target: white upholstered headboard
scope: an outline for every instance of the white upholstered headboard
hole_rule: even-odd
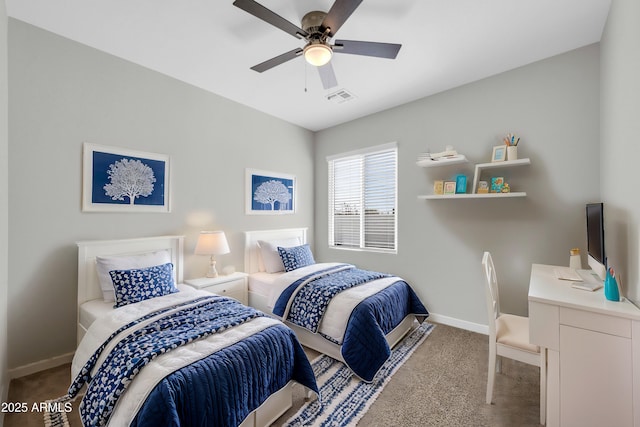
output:
[[[161,250],[169,250],[174,267],[176,282],[181,284],[183,280],[183,244],[184,236],[162,236],[157,237],[111,240],[101,240],[77,242],[78,248],[78,286],[77,299],[78,306],[87,301],[103,298],[96,270],[96,256],[120,256],[132,255]]]
[[[250,274],[260,271],[260,256],[259,249],[257,245],[257,240],[265,240],[265,241],[286,239],[298,237],[301,243],[307,243],[307,228],[292,228],[290,229],[280,229],[270,230],[248,231],[245,232],[245,255],[244,264],[245,272]]]

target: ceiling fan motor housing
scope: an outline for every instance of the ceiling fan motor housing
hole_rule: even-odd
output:
[[[321,11],[311,11],[304,15],[302,19],[301,24],[302,29],[306,31],[310,35],[309,39],[311,40],[316,39],[321,40],[324,34],[321,28],[322,23],[327,14]]]
[[[308,34],[307,38],[308,43],[304,48],[304,56],[308,63],[315,66],[322,66],[330,61],[332,54],[332,50],[327,42],[328,30],[322,30],[322,24],[327,13],[319,11],[313,11],[304,15],[301,22],[301,26]]]

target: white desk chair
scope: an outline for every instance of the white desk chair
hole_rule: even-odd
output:
[[[528,364],[540,367],[540,421],[544,426],[546,417],[546,349],[534,345],[529,342],[529,319],[525,317],[501,313],[500,308],[497,279],[492,258],[490,252],[484,252],[482,263],[483,271],[486,281],[486,300],[489,319],[489,351],[488,376],[486,396],[486,403],[491,404],[493,396],[493,389],[496,371],[500,372],[501,368],[500,357],[507,357]]]

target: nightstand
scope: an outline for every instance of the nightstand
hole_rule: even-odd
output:
[[[228,275],[220,275],[215,278],[209,278],[205,277],[194,279],[185,280],[185,284],[197,289],[203,290],[223,296],[234,298],[246,305],[248,304],[248,274],[241,272],[235,272]]]

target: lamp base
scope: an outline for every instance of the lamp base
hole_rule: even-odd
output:
[[[207,278],[214,278],[218,277],[218,273],[216,269],[216,262],[213,255],[212,254],[211,259],[209,269],[206,275]]]

